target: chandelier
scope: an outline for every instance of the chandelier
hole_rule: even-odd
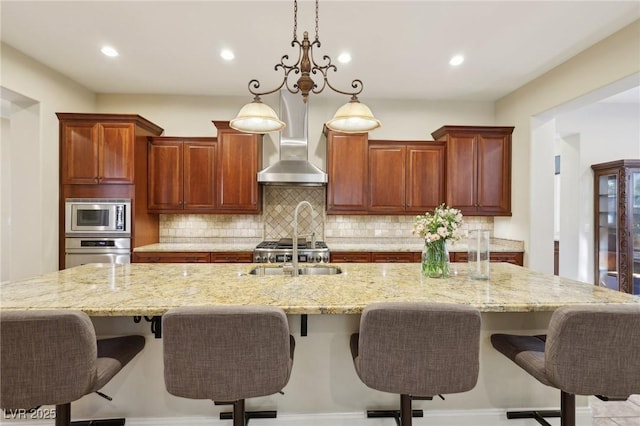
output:
[[[328,72],[337,72],[337,67],[331,62],[331,58],[327,55],[323,55],[321,65],[316,61],[313,55],[313,49],[321,46],[318,34],[319,23],[318,14],[318,0],[315,1],[315,38],[312,43],[309,39],[308,32],[304,31],[302,42],[297,39],[297,0],[294,0],[294,18],[293,39],[290,46],[299,48],[297,63],[288,65],[289,55],[283,55],[280,62],[275,65],[275,71],[282,70],[283,74],[283,80],[278,86],[271,90],[260,91],[260,82],[256,79],[252,79],[248,85],[248,90],[254,97],[253,102],[246,105],[240,110],[236,118],[230,121],[230,127],[240,131],[251,133],[265,133],[278,131],[285,127],[285,123],[280,120],[274,110],[262,102],[260,97],[285,89],[294,94],[301,93],[305,104],[310,93],[319,94],[327,87],[337,93],[351,96],[350,101],[338,109],[333,118],[325,124],[329,129],[346,133],[354,133],[367,132],[380,127],[380,121],[375,118],[369,108],[358,101],[358,95],[363,91],[363,82],[358,79],[353,80],[351,84],[352,91],[338,89],[332,86],[328,79]],[[311,78],[311,74],[321,76],[322,80],[320,86]],[[295,83],[291,84],[288,77],[293,74],[299,76]]]

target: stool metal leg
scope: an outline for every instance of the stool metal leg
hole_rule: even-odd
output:
[[[576,422],[575,407],[575,395],[571,394],[561,391],[561,426],[575,426]]]
[[[70,403],[64,404],[56,405],[56,413],[55,426],[69,426],[71,417],[70,414]]]
[[[245,403],[244,399],[240,399],[233,403],[233,426],[246,426],[245,411]]]
[[[401,426],[412,426],[412,418],[411,397],[406,394],[401,394],[400,400],[400,414]]]

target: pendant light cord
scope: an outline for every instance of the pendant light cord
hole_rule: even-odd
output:
[[[319,0],[315,0],[315,40],[320,47],[319,34]],[[297,37],[297,17],[298,9],[297,0],[294,0],[294,19],[293,38],[294,42],[298,40]]]

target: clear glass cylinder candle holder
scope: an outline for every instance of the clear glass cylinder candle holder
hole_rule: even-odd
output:
[[[488,280],[490,275],[490,251],[489,247],[490,239],[490,231],[486,230],[470,230],[468,240],[468,266],[469,276],[471,279],[484,280]]]

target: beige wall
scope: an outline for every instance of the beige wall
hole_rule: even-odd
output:
[[[608,38],[586,50],[561,65],[496,102],[496,124],[516,126],[513,136],[513,158],[512,199],[513,217],[508,219],[496,218],[495,225],[495,233],[505,238],[525,240],[526,262],[537,269],[549,270],[552,266],[548,261],[553,259],[546,250],[552,247],[553,232],[544,232],[544,241],[531,243],[540,233],[539,225],[547,229],[544,223],[536,224],[533,215],[544,214],[549,207],[545,193],[553,189],[553,172],[547,178],[551,185],[534,185],[543,171],[553,170],[551,161],[538,151],[543,148],[533,144],[532,138],[534,117],[611,84],[640,72],[640,21],[637,21]]]
[[[11,187],[11,205],[2,209],[2,222],[3,242],[5,233],[10,234],[8,248],[3,247],[2,259],[10,259],[11,270],[9,278],[13,280],[56,270],[58,263],[58,217],[56,208],[58,204],[58,160],[59,156],[57,112],[90,112],[95,110],[95,94],[71,80],[3,43],[1,49],[1,83],[4,98],[10,91],[17,98],[30,100],[27,104],[14,103],[9,121],[9,138],[2,141],[4,152],[6,144],[9,155],[2,155],[2,167],[13,170],[10,176],[2,175],[2,188]]]

